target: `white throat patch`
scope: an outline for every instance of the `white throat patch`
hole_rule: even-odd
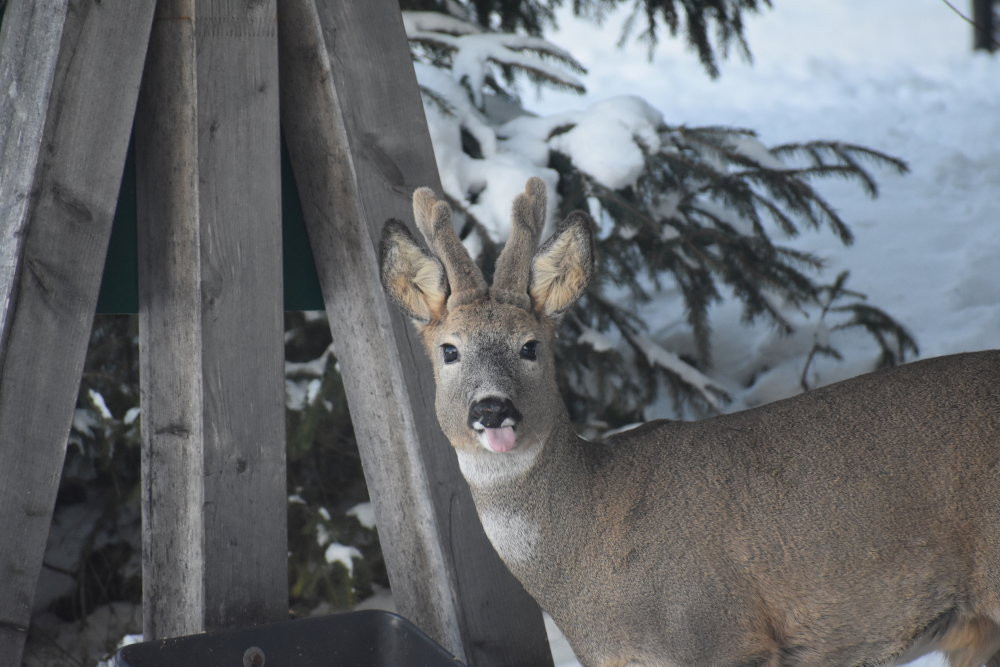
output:
[[[524,564],[530,562],[534,556],[540,532],[537,524],[521,516],[504,511],[486,510],[479,515],[485,532],[498,553],[505,562],[515,564]]]
[[[525,449],[518,448],[506,453],[496,453],[488,450],[484,451],[469,452],[462,450],[456,450],[461,471],[463,475],[471,485],[483,488],[510,481],[524,475],[532,468],[542,448],[541,443],[536,443]]]

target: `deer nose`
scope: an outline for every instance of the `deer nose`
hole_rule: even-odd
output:
[[[488,397],[472,405],[469,411],[468,420],[468,426],[473,429],[478,430],[485,428],[500,428],[506,426],[515,426],[521,421],[522,416],[510,399],[502,399],[494,397]]]

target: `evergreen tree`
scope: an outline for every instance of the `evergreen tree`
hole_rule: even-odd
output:
[[[750,129],[672,125],[640,98],[618,98],[595,104],[588,111],[538,118],[519,107],[517,73],[537,83],[582,89],[573,73],[583,69],[571,56],[543,39],[497,35],[451,15],[415,13],[406,17],[445,193],[455,209],[463,238],[488,277],[506,234],[511,180],[519,189],[528,175],[542,176],[556,187],[559,218],[578,208],[588,209],[597,222],[597,274],[586,295],[562,321],[557,349],[560,383],[574,421],[615,427],[644,420],[645,410],[664,387],[674,399],[676,415],[695,415],[722,410],[727,391],[704,373],[711,367],[709,307],[730,294],[742,302],[745,322],[761,320],[788,334],[795,328],[782,312],[789,307],[819,309],[822,286],[815,280],[822,263],[816,257],[775,243],[774,235],[796,236],[802,228],[827,229],[847,245],[854,239],[847,225],[811,184],[815,179],[834,177],[854,180],[872,197],[878,186],[865,164],[905,173],[904,162],[863,146],[823,140],[765,148]],[[650,339],[638,311],[667,283],[681,291],[687,320],[696,342],[696,354],[682,359]],[[868,318],[866,328],[884,348],[894,339],[899,353],[883,358],[902,362],[910,339],[901,326],[883,313],[881,318]]]

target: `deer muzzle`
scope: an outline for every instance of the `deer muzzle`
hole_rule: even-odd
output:
[[[489,450],[500,453],[510,451],[516,445],[516,428],[522,419],[522,415],[513,404],[510,399],[503,399],[495,397],[488,397],[477,402],[470,407],[467,423],[470,429],[476,431],[481,444]]]

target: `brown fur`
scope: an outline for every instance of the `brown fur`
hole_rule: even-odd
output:
[[[398,221],[390,221],[383,230],[380,261],[382,282],[393,301],[410,317],[425,324],[441,319],[444,315],[447,284],[444,271],[438,261],[419,247],[403,224]]]
[[[972,618],[956,624],[941,641],[939,649],[944,651],[952,667],[979,667],[985,663],[1000,650],[1000,627],[992,620],[981,616]]]
[[[576,437],[559,397],[553,362],[554,318],[583,293],[592,270],[590,222],[582,212],[565,221],[531,261],[531,309],[483,296],[453,308],[427,324],[418,323],[435,368],[437,418],[456,451],[488,536],[512,572],[560,625],[584,666],[755,667],[818,667],[891,666],[934,650],[944,651],[953,667],[1000,666],[1000,351],[931,359],[873,373],[751,410],[696,422],[651,422],[597,444]],[[490,450],[469,423],[469,407],[485,397],[509,400],[520,412],[514,449],[502,455]],[[383,249],[383,278],[407,271],[404,254]],[[537,341],[537,359],[520,355],[526,341]],[[454,344],[459,359],[444,364],[441,349]]]
[[[560,226],[560,230],[536,254],[530,269],[530,286],[528,290],[534,310],[550,317],[557,316],[573,305],[585,292],[593,273],[593,256],[589,218],[580,212],[575,212]]]

